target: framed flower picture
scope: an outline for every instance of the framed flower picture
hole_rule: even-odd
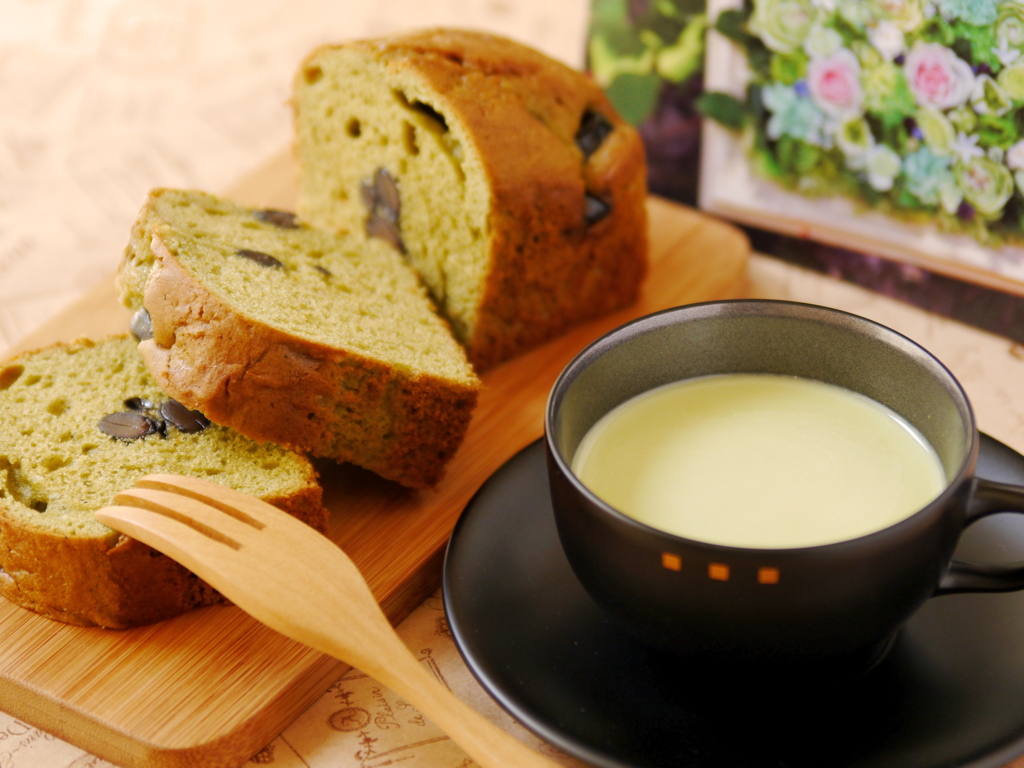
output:
[[[888,258],[1017,295],[1024,295],[1024,0],[709,0],[704,114],[699,203],[706,210],[747,225]]]

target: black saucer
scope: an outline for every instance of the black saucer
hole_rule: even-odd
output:
[[[929,601],[901,631],[891,652],[873,671],[858,678],[754,686],[745,678],[714,674],[647,649],[608,620],[578,584],[560,548],[550,508],[542,442],[536,442],[512,458],[475,494],[456,527],[447,551],[443,587],[447,615],[457,645],[477,679],[519,722],[562,750],[596,766],[626,768],[678,766],[728,768],[997,768],[1024,752],[1024,593],[946,596]],[[987,518],[966,531],[957,554],[959,558],[1003,562],[1024,560],[1024,517],[1006,514]],[[1024,456],[983,435],[979,475],[1024,485]]]

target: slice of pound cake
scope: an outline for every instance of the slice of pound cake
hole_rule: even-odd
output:
[[[324,46],[309,54],[295,77],[293,101],[301,217],[320,227],[357,232],[389,244],[418,270],[478,370],[486,369],[583,321],[634,302],[645,271],[647,247],[645,158],[641,137],[617,114],[598,86],[585,75],[518,43],[488,34],[455,30],[430,30],[397,37]]]
[[[411,488],[434,487],[463,439],[481,386],[463,350],[431,303],[417,276],[397,251],[382,241],[354,241],[300,224],[287,212],[244,208],[203,192],[161,189],[151,193],[135,225],[118,278],[122,301],[137,312],[132,329],[142,340],[138,347],[150,371],[169,395],[213,420],[260,441],[269,441],[339,461],[352,462]]]
[[[170,558],[95,521],[94,511],[113,503],[113,496],[150,472],[166,472],[210,479],[267,501],[324,532],[328,516],[313,467],[305,457],[272,444],[260,445],[227,428],[217,426],[165,395],[145,369],[132,338],[124,336],[98,342],[82,341],[27,353],[0,365],[0,595],[33,611],[67,623],[119,628],[158,621],[219,600],[214,590]]]

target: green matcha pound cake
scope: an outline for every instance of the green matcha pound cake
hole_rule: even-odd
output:
[[[166,396],[145,369],[133,339],[128,336],[58,345],[19,356],[0,365],[0,595],[35,612],[67,623],[119,628],[158,621],[219,600],[218,593],[170,558],[95,521],[93,512],[112,503],[114,495],[147,473],[162,472],[204,477],[263,499],[322,531],[328,518],[314,470],[306,457],[270,444],[260,445],[227,428],[218,426]]]
[[[134,227],[118,278],[122,301],[137,312],[132,329],[142,340],[138,348],[151,373],[170,396],[257,441],[268,441],[339,461],[352,462],[412,488],[435,486],[464,437],[477,399],[480,382],[445,321],[439,316],[416,275],[399,253],[382,241],[356,241],[299,224],[291,214],[275,210],[252,210],[202,192],[161,189],[152,191]]]
[[[646,170],[642,138],[616,112],[598,86],[585,75],[518,43],[488,34],[456,30],[431,30],[397,37],[324,46],[309,54],[295,76],[293,101],[300,194],[299,215],[319,227],[357,233],[390,245],[417,269],[478,370],[484,370],[585,320],[633,303],[645,272],[647,251]]]

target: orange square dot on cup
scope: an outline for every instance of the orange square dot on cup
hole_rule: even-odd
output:
[[[664,568],[675,571],[680,571],[682,564],[681,556],[668,552],[663,552],[661,556],[661,561]]]
[[[708,567],[708,576],[713,580],[724,581],[728,581],[730,577],[730,569],[728,565],[720,563],[710,563]]]
[[[780,579],[780,573],[778,569],[773,567],[762,567],[758,569],[757,578],[759,584],[778,584]]]

